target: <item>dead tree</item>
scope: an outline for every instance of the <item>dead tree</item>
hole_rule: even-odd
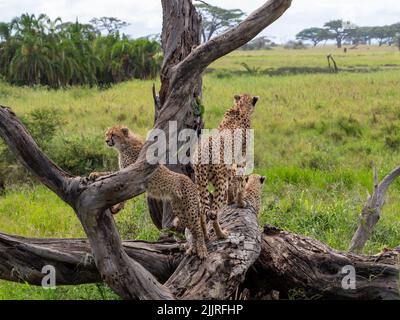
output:
[[[364,249],[365,244],[370,237],[375,226],[379,220],[381,215],[381,210],[385,200],[385,194],[389,187],[400,174],[400,167],[398,167],[391,172],[379,183],[379,180],[376,168],[374,166],[373,171],[374,188],[372,196],[368,194],[367,201],[362,210],[360,222],[356,232],[354,234],[349,247],[349,252],[360,252]]]
[[[332,54],[328,54],[330,55],[327,55],[328,65],[330,70],[332,69],[330,61],[332,61],[333,65],[334,72],[337,73],[339,70],[337,66],[337,64]]]
[[[0,278],[12,281],[25,281],[29,283],[39,285],[43,276],[41,272],[43,266],[49,264],[56,267],[57,283],[63,285],[104,281],[114,291],[124,299],[227,299],[240,287],[250,289],[250,297],[263,298],[270,289],[279,290],[282,297],[290,296],[291,290],[304,290],[306,297],[310,294],[338,298],[399,298],[398,286],[399,276],[398,256],[395,251],[387,253],[390,257],[377,262],[375,258],[337,252],[314,240],[273,229],[267,226],[265,234],[260,234],[257,213],[251,206],[241,209],[234,206],[225,207],[221,215],[221,226],[231,234],[227,240],[217,240],[210,229],[211,240],[207,245],[210,256],[204,261],[186,255],[181,251],[179,243],[151,243],[140,241],[121,241],[111,213],[107,208],[145,192],[147,182],[156,166],[146,162],[146,151],[151,142],[146,142],[136,163],[122,170],[100,178],[93,182],[84,177],[72,176],[61,169],[43,153],[13,112],[8,107],[0,107],[0,135],[24,166],[52,191],[73,208],[83,227],[88,239],[32,239],[0,234]],[[163,81],[159,97],[154,94],[157,113],[154,127],[163,130],[168,137],[168,121],[176,121],[178,131],[188,126],[186,122],[192,111],[193,95],[200,90],[200,75],[211,62],[243,45],[282,15],[291,4],[291,0],[270,0],[237,26],[204,44],[183,52],[180,59],[178,54],[162,72]],[[190,0],[163,0],[164,28],[181,24],[180,19],[196,24],[195,12]],[[356,273],[373,281],[362,281],[363,286],[351,294],[340,286],[340,268],[350,263],[354,265]],[[176,49],[180,47],[180,42],[175,42]]]
[[[171,92],[170,80],[173,68],[190,54],[201,42],[201,18],[192,5],[190,1],[173,1],[163,0],[163,26],[161,39],[164,56],[160,74],[161,86],[158,96],[156,93],[155,85],[153,85],[153,93],[155,113],[155,124],[157,122],[160,112]],[[198,99],[201,97],[202,87],[202,81],[201,72],[192,79],[194,85],[188,93],[188,100],[181,107],[182,112],[185,112],[183,127],[187,129],[192,129],[199,134],[204,125],[199,111],[196,107]],[[168,229],[172,227],[173,217],[172,209],[169,203],[149,198],[147,200],[150,215],[152,220],[159,229]],[[173,171],[185,174],[194,179],[193,170],[190,164],[186,165],[174,164],[167,164],[167,167]]]

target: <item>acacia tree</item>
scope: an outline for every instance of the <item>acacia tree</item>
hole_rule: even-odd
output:
[[[315,47],[322,41],[330,38],[330,34],[327,30],[322,28],[312,27],[313,28],[308,28],[303,30],[296,35],[296,39],[301,40],[307,41],[311,41]]]
[[[399,272],[396,252],[385,253],[377,263],[376,258],[336,251],[312,239],[285,232],[271,226],[265,226],[262,235],[259,230],[257,213],[251,205],[241,209],[234,206],[225,207],[221,215],[221,225],[231,234],[228,240],[217,240],[211,232],[212,241],[206,245],[210,255],[204,262],[193,256],[186,256],[179,248],[179,243],[151,243],[140,241],[121,241],[109,208],[113,205],[143,193],[148,180],[157,166],[146,162],[146,152],[151,142],[146,142],[136,163],[122,170],[100,178],[93,182],[84,177],[72,176],[61,169],[42,152],[13,112],[8,107],[0,107],[0,135],[23,164],[43,183],[73,208],[83,227],[88,239],[33,239],[0,234],[0,278],[40,285],[43,277],[41,271],[44,265],[53,265],[57,271],[57,284],[77,284],[104,281],[121,297],[127,299],[228,299],[236,290],[245,288],[249,298],[264,298],[272,289],[280,291],[282,297],[288,296],[293,289],[300,289],[307,296],[321,295],[333,298],[399,298],[398,286]],[[200,20],[190,0],[162,0],[164,20],[162,36],[164,59],[161,75],[162,85],[158,96],[154,94],[155,108],[155,128],[163,130],[168,137],[168,121],[173,120],[177,122],[177,130],[198,126],[193,108],[201,87],[201,74],[208,65],[220,57],[242,46],[283,14],[291,4],[291,0],[270,0],[262,6],[236,27],[202,45],[198,45],[200,28]],[[342,287],[341,268],[347,265],[355,265],[357,274],[357,289],[347,290]],[[160,151],[161,158],[166,152]]]
[[[350,22],[344,22],[344,21],[340,19],[338,20],[334,20],[327,22],[324,24],[324,28],[330,33],[332,39],[336,40],[337,45],[338,49],[342,47],[342,42],[348,35],[353,28]]]
[[[107,31],[108,35],[117,33],[121,29],[127,27],[129,24],[126,22],[114,17],[101,17],[99,18],[94,18],[90,20],[90,23],[96,27],[100,32],[103,31]]]
[[[196,7],[200,12],[202,16],[202,34],[203,42],[210,40],[213,35],[217,34],[222,31],[233,26],[242,21],[242,18],[245,14],[242,10],[238,9],[226,9],[211,5],[203,1],[197,0],[201,2],[200,4],[196,4]]]

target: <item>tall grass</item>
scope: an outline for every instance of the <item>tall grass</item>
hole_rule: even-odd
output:
[[[241,68],[243,61],[251,68],[265,68],[285,66],[324,66],[326,53],[336,52],[338,66],[362,64],[369,66],[392,64],[400,65],[400,54],[390,47],[351,50],[345,55],[332,47],[293,51],[280,49],[257,52],[236,52],[218,61],[211,67],[216,70],[204,76],[204,118],[207,129],[215,127],[232,103],[234,94],[245,92],[261,96],[254,115],[253,126],[255,130],[255,170],[267,177],[259,223],[269,223],[284,229],[314,237],[335,248],[345,250],[357,225],[361,208],[366,198],[366,191],[372,192],[372,166],[376,164],[381,178],[399,164],[400,141],[398,137],[400,129],[400,78],[397,70],[383,70],[366,73],[342,72],[338,74],[317,73],[280,76],[267,76],[259,73],[238,75],[230,72]],[[98,149],[108,159],[115,159],[116,153],[104,146],[103,131],[113,123],[123,123],[144,137],[153,124],[153,105],[150,81],[130,81],[113,87],[107,91],[80,87],[55,92],[40,88],[30,89],[12,87],[0,82],[1,104],[11,106],[18,116],[26,116],[40,108],[51,108],[59,113],[63,123],[56,131],[46,152],[52,157],[58,159],[62,150],[69,153],[68,140],[75,139],[86,151]],[[70,208],[44,187],[32,182],[21,184],[22,175],[12,187],[12,178],[5,194],[0,196],[0,230],[4,232],[41,237],[82,237],[84,234],[78,220]],[[376,254],[385,246],[394,247],[400,244],[400,181],[396,181],[389,190],[380,221],[365,248],[364,253]],[[20,285],[1,281],[0,286],[0,298],[75,299],[92,299],[115,298],[108,288],[95,286],[63,287],[51,292],[25,285]],[[151,223],[144,198],[139,197],[129,201],[125,209],[115,217],[123,238],[155,240],[159,233]],[[88,174],[93,167],[89,166],[80,174]],[[116,163],[111,162],[103,164],[116,169]],[[229,76],[220,76],[222,71]]]

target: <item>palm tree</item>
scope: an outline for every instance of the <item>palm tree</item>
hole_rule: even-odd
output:
[[[0,23],[0,74],[9,82],[19,85],[44,85],[54,88],[76,85],[106,85],[127,80],[133,78],[143,78],[156,77],[161,62],[160,55],[160,46],[157,42],[146,39],[130,40],[127,36],[114,32],[104,37],[92,24],[82,24],[78,21],[63,23],[59,17],[52,21],[47,15],[24,14],[15,18],[9,23]]]

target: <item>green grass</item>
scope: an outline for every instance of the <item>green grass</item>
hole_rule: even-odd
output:
[[[278,76],[231,72],[245,69],[239,64],[243,62],[260,70],[285,67],[327,67],[326,55],[332,52],[340,67],[400,65],[400,53],[389,47],[349,50],[347,54],[331,47],[304,50],[286,50],[280,49],[252,52],[235,52],[211,65],[214,71],[206,74],[204,80],[205,123],[207,128],[214,128],[232,103],[234,94],[244,92],[261,96],[255,112],[253,124],[255,131],[255,170],[267,177],[260,217],[261,224],[269,223],[291,231],[314,237],[337,249],[346,249],[355,230],[361,208],[366,198],[366,191],[372,192],[372,166],[376,165],[381,178],[400,163],[400,78],[398,70],[387,69],[360,73],[342,72],[338,74],[318,73]],[[110,158],[115,158],[115,153],[103,145],[103,131],[113,123],[124,123],[144,137],[151,127],[153,119],[153,106],[150,81],[130,81],[104,91],[86,88],[76,88],[60,91],[49,91],[43,88],[19,88],[0,83],[0,104],[11,106],[18,116],[23,116],[40,107],[56,108],[65,122],[55,135],[53,143],[57,143],[61,151],[70,136],[80,136],[89,140]],[[34,237],[84,237],[81,226],[73,211],[47,189],[28,180],[22,185],[20,177],[0,199],[0,231]],[[56,288],[56,291],[0,281],[0,299],[107,299],[116,297],[107,287],[92,285]],[[389,188],[381,219],[365,248],[365,253],[375,254],[385,246],[392,247],[400,244],[400,179]],[[157,239],[158,233],[150,220],[143,196],[128,202],[127,207],[116,217],[119,230],[124,238],[153,240]],[[49,148],[50,157],[57,156],[53,149]]]

